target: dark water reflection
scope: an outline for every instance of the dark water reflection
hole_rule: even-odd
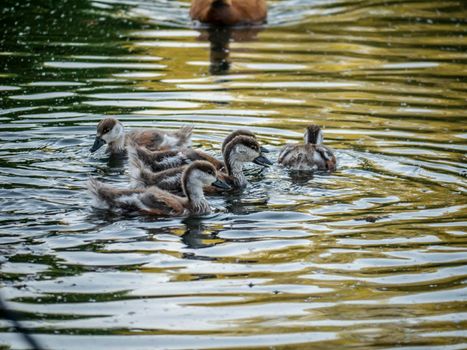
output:
[[[271,1],[270,22],[262,28],[215,31],[192,25],[187,16],[189,2],[159,0],[41,1],[4,1],[0,7],[0,141],[0,212],[1,292],[10,306],[22,312],[22,321],[48,349],[113,348],[117,349],[246,348],[279,348],[465,349],[466,255],[465,241],[466,67],[466,7],[462,1]],[[283,143],[300,140],[305,125],[312,121],[325,127],[326,142],[338,152],[338,170],[335,174],[296,175],[276,166],[267,170],[247,169],[251,184],[243,194],[211,198],[214,214],[202,218],[162,219],[118,215],[92,209],[84,184],[90,174],[122,187],[127,184],[126,161],[88,153],[97,121],[107,115],[119,117],[128,127],[174,128],[191,122],[195,127],[194,144],[216,155],[227,132],[244,126],[256,132],[275,160]],[[8,322],[0,320],[0,343],[19,349],[26,348]]]

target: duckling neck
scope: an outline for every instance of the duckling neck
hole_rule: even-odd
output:
[[[196,181],[190,181],[189,178],[184,187],[184,191],[187,198],[188,198],[188,202],[191,212],[195,214],[201,214],[210,212],[210,208],[209,204],[204,195],[203,188],[202,184]]]
[[[234,154],[233,156],[227,157],[225,161],[226,166],[228,175],[234,178],[235,186],[240,187],[246,186],[247,182],[245,175],[244,177],[243,168],[243,162],[237,159],[236,158]]]
[[[120,137],[113,141],[109,143],[108,147],[110,152],[113,153],[121,153],[125,151],[125,136],[124,134],[120,136]]]

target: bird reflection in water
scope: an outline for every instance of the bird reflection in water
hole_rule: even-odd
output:
[[[202,30],[198,40],[206,41],[206,40],[210,42],[210,73],[213,75],[222,75],[228,73],[231,67],[230,50],[230,46],[231,42],[247,42],[256,40],[258,35],[263,29],[262,27],[259,26],[255,27],[210,27]]]
[[[218,243],[216,237],[219,231],[215,230],[211,227],[208,228],[203,222],[203,218],[192,217],[188,217],[182,221],[186,228],[185,232],[182,236],[182,242],[189,248],[193,249],[197,249],[209,247],[214,245]]]

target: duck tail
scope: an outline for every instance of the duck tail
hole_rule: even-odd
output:
[[[87,186],[88,190],[92,197],[92,206],[98,208],[105,209],[109,207],[102,192],[102,189],[105,188],[105,185],[93,177],[89,177],[88,181],[87,182]]]
[[[174,133],[179,140],[177,144],[178,147],[182,148],[186,148],[191,147],[191,139],[194,127],[193,125],[183,125],[181,128]]]

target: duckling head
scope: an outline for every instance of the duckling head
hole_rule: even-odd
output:
[[[195,161],[186,168],[183,174],[182,180],[183,188],[184,193],[190,198],[194,193],[194,195],[198,194],[203,187],[211,185],[224,189],[230,189],[230,186],[222,180],[218,178],[216,169],[212,164],[206,161]]]
[[[308,125],[305,131],[304,138],[305,144],[322,144],[324,139],[323,133],[321,129],[318,125],[312,124]]]
[[[105,118],[99,122],[97,128],[96,137],[93,145],[90,150],[91,152],[95,152],[105,144],[109,144],[118,141],[123,140],[124,133],[124,129],[122,124],[118,120],[114,118]]]
[[[272,162],[264,156],[263,157],[261,147],[255,138],[250,137],[246,136],[236,136],[233,140],[229,142],[225,148],[224,153],[224,157],[226,161],[227,166],[232,165],[232,163],[240,163],[253,162],[256,164],[264,166],[272,165]]]
[[[224,153],[225,148],[229,142],[230,143],[235,137],[240,136],[244,136],[251,137],[255,139],[256,139],[256,136],[252,131],[244,129],[239,129],[232,132],[228,135],[227,135],[222,144],[221,149],[222,153]],[[269,150],[262,146],[260,146],[261,152],[262,153],[269,153]]]

